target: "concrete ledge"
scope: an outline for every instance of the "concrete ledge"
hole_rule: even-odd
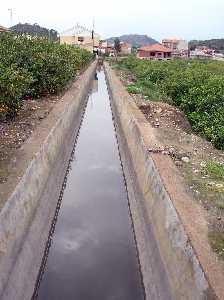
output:
[[[10,300],[26,300],[31,299],[41,262],[50,227],[63,181],[69,159],[80,124],[86,102],[90,84],[96,68],[96,62],[93,62],[91,66],[87,69],[65,94],[62,99],[54,108],[47,119],[43,120],[40,127],[26,143],[23,148],[21,154],[22,168],[19,164],[17,167],[23,175],[6,202],[0,213],[0,298]]]
[[[210,247],[207,236],[207,227],[204,211],[190,197],[186,192],[186,188],[178,171],[169,157],[160,153],[150,153],[149,149],[161,147],[155,137],[154,130],[137,107],[109,65],[105,63],[106,74],[117,131],[122,161],[126,179],[130,206],[136,238],[144,285],[147,299],[218,299],[224,299],[224,275],[220,265]]]

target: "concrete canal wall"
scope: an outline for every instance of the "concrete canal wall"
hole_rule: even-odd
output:
[[[49,231],[64,178],[68,162],[80,124],[84,109],[91,81],[96,68],[96,62],[93,62],[91,66],[76,80],[60,101],[54,108],[48,117],[42,121],[39,129],[26,143],[23,148],[21,155],[21,159],[24,163],[20,166],[23,176],[19,179],[15,188],[7,193],[11,195],[5,200],[5,204],[0,213],[0,299],[5,300],[27,300],[31,298],[43,255]]]
[[[118,138],[122,162],[126,180],[129,197],[130,210],[132,215],[140,262],[147,299],[177,299],[224,299],[223,274],[219,263],[210,248],[207,236],[207,226],[203,211],[190,197],[186,192],[184,184],[170,157],[161,153],[153,153],[152,149],[161,149],[162,145],[155,139],[154,130],[137,107],[111,68],[106,62],[105,69]]]
[[[195,204],[186,192],[181,178],[172,161],[168,156],[161,153],[154,153],[150,150],[159,148],[163,146],[155,139],[154,130],[133,102],[121,83],[109,66],[105,63],[105,69],[119,144],[119,148],[126,180],[129,199],[130,210],[132,217],[145,290],[147,299],[153,300],[186,299],[224,299],[224,278],[220,265],[211,251],[207,238],[207,226],[203,212],[199,206]],[[43,255],[50,227],[54,214],[72,148],[77,135],[86,102],[90,84],[96,68],[95,61],[80,77],[65,94],[47,118],[43,120],[38,131],[27,141],[22,150],[22,163],[19,167],[23,175],[15,181],[16,185],[10,192],[0,213],[0,299],[6,300],[27,300],[31,298]]]

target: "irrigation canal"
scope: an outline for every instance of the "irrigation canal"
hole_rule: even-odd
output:
[[[128,204],[128,197],[121,165],[107,87],[104,72],[98,71],[98,80],[94,80],[92,88],[90,92],[86,109],[79,135],[71,161],[64,188],[53,236],[50,236],[51,246],[45,253],[47,260],[43,259],[43,263],[35,292],[33,298],[41,300],[60,300],[64,299],[91,300],[139,300],[144,299],[144,295],[132,225]]]

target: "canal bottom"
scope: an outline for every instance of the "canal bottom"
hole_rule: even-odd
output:
[[[138,261],[128,204],[128,198],[121,166],[107,88],[104,71],[99,71],[98,80],[94,80],[74,154],[67,180],[55,229],[44,273],[38,290],[35,299],[44,300],[65,300],[69,299],[86,300],[135,300],[144,299],[144,295]]]

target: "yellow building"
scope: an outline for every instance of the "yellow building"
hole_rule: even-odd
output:
[[[92,52],[93,51],[93,47],[97,48],[99,47],[100,39],[100,35],[96,33],[92,34],[92,31],[82,26],[77,23],[74,27],[65,31],[60,34],[60,43],[62,44],[66,44],[79,46]]]

